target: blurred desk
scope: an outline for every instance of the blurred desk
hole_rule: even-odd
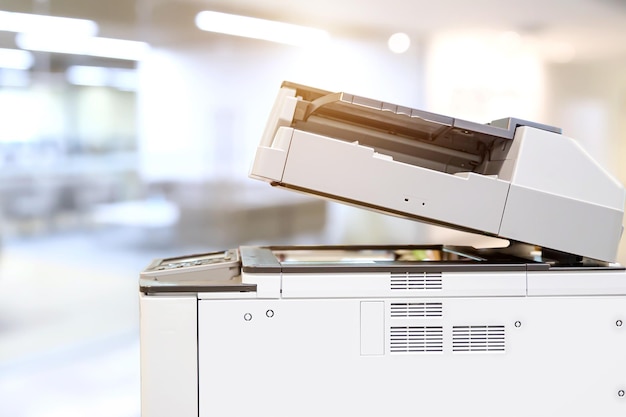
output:
[[[95,224],[131,228],[141,233],[139,240],[149,244],[203,247],[219,250],[250,243],[269,244],[291,244],[303,236],[322,236],[326,222],[326,204],[323,200],[271,187],[263,184],[229,183],[180,183],[163,186],[159,197],[97,205],[92,212],[92,219]]]
[[[206,244],[222,249],[229,247],[252,243],[267,244],[291,244],[300,236],[322,236],[326,221],[326,203],[321,199],[270,187],[266,184],[251,182],[237,184],[205,184],[190,188],[186,187],[182,193],[176,193],[172,200],[177,203],[180,210],[180,219],[177,229],[177,234],[180,241],[192,244]]]
[[[149,199],[138,201],[129,201],[106,204],[101,204],[95,207],[92,214],[93,221],[97,224],[102,224],[148,228],[163,228],[175,226],[178,222],[180,217],[180,211],[176,205],[168,201],[161,199]]]

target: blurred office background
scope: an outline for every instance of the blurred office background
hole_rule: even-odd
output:
[[[472,238],[275,189],[247,178],[250,163],[281,81],[288,80],[333,91],[342,91],[479,122],[513,116],[557,126],[581,142],[594,157],[623,183],[626,178],[626,109],[626,3],[617,0],[441,1],[405,0],[369,1],[193,0],[0,0],[0,416],[139,416],[138,274],[153,258],[229,248],[240,244],[417,243],[432,241],[469,242]],[[305,26],[312,38],[283,37],[275,42],[201,30],[211,17],[201,11],[213,11]],[[84,19],[59,22],[34,19],[23,14]]]

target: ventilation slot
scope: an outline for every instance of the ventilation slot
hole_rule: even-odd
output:
[[[442,273],[440,272],[431,273],[421,272],[416,273],[408,272],[402,273],[391,273],[391,290],[442,290]]]
[[[391,303],[391,317],[442,317],[443,313],[442,308],[442,303]]]
[[[392,353],[409,352],[443,352],[443,331],[441,326],[399,326],[390,328],[390,350]]]
[[[458,352],[505,352],[505,326],[501,325],[485,325],[483,326],[453,326],[453,351]]]

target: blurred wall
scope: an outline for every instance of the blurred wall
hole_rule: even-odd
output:
[[[138,92],[140,165],[141,174],[148,180],[202,180],[245,179],[268,115],[281,82],[287,80],[335,91],[344,91],[411,106],[419,106],[421,102],[421,63],[417,46],[405,55],[394,54],[387,49],[386,44],[365,40],[340,39],[316,49],[299,48],[231,37],[216,37],[215,42],[197,43],[154,48],[149,56],[138,65],[140,84]]]
[[[547,94],[549,98],[547,117],[551,124],[562,127],[564,134],[578,140],[592,156],[622,183],[626,183],[626,57],[548,66]],[[626,263],[626,243],[623,237],[618,256],[618,262]]]
[[[426,106],[429,110],[476,122],[483,123],[506,117],[514,117],[536,121],[545,121],[545,63],[533,44],[517,33],[485,29],[475,29],[460,31],[445,31],[435,34],[429,39],[425,61]]]

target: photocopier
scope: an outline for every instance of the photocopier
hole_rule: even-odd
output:
[[[143,417],[349,417],[626,416],[626,270],[616,262],[624,209],[624,188],[572,139],[562,135],[559,128],[512,118],[481,124],[339,92],[335,93],[287,82],[281,86],[249,175],[276,186],[388,214],[499,238],[509,245],[476,248],[445,245],[297,246],[242,246],[228,250],[155,260],[140,274],[141,400]]]

